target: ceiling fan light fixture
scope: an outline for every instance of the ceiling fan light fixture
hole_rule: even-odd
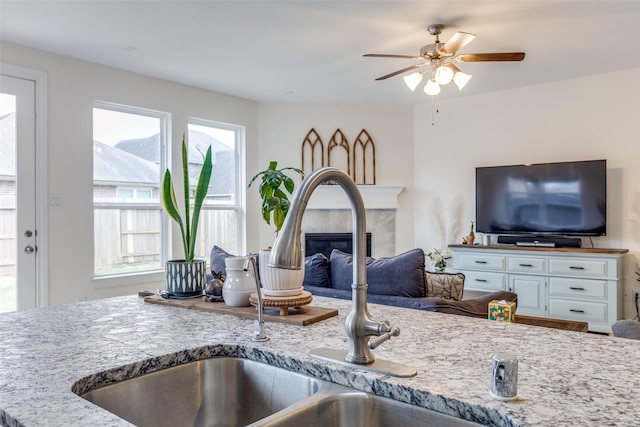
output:
[[[424,88],[424,92],[428,95],[434,96],[439,94],[441,90],[440,86],[436,81],[431,78],[430,78]]]
[[[435,78],[436,82],[440,85],[445,85],[451,82],[454,76],[454,71],[450,68],[445,65],[440,65],[435,71]]]
[[[453,79],[453,81],[460,91],[461,90],[462,90],[464,86],[468,83],[472,76],[464,73],[460,71],[458,71],[454,74]]]
[[[404,82],[411,91],[415,91],[416,87],[419,85],[423,78],[423,73],[417,72],[413,73],[403,77]]]

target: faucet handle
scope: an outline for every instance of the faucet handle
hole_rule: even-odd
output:
[[[396,327],[391,327],[389,331],[376,338],[371,338],[368,343],[368,347],[371,349],[375,349],[380,345],[395,336],[399,336],[400,332],[400,329]]]

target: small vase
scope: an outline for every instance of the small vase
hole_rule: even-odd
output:
[[[256,286],[253,268],[251,262],[248,266],[247,270],[243,269],[246,259],[245,257],[230,257],[225,259],[225,266],[227,275],[225,279],[222,291],[224,301],[226,305],[236,307],[250,306],[249,300],[251,293],[256,292]]]
[[[206,260],[195,260],[192,262],[186,262],[183,260],[172,260],[166,262],[165,266],[166,288],[167,292],[175,296],[181,297],[194,296],[202,293],[206,282]]]

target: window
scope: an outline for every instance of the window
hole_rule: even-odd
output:
[[[207,197],[204,202],[199,224],[195,255],[198,258],[208,259],[212,246],[217,245],[232,253],[244,253],[243,237],[244,229],[241,219],[243,210],[242,204],[244,183],[242,179],[243,166],[240,161],[242,149],[244,145],[244,127],[196,119],[191,119],[188,128],[189,162],[191,168],[196,172],[191,175],[191,183],[194,188],[197,181],[197,174],[203,162],[203,156],[209,146],[212,146],[213,170]]]
[[[161,171],[165,169],[165,152],[169,114],[131,107],[96,102],[93,111],[93,154],[94,246],[94,270],[96,276],[118,275],[162,269],[165,240],[162,235],[162,204],[160,198]]]
[[[94,211],[94,248],[95,277],[101,278],[162,270],[164,260],[169,259],[169,238],[164,237],[168,217],[163,212],[161,197],[161,179],[167,163],[168,129],[170,115],[166,113],[125,106],[96,102],[93,111],[93,140],[94,164],[93,189]],[[233,253],[244,253],[244,191],[242,152],[244,145],[244,127],[190,118],[188,129],[189,166],[192,188],[197,184],[197,174],[203,162],[203,155],[211,145],[214,166],[208,194],[202,209],[196,244],[196,257],[208,259],[212,246],[217,245]]]

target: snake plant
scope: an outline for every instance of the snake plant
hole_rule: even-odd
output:
[[[168,168],[165,172],[162,187],[162,197],[164,206],[168,214],[179,226],[181,232],[182,240],[185,256],[185,262],[193,262],[196,237],[200,213],[205,198],[207,194],[213,168],[212,161],[212,151],[211,146],[207,149],[199,176],[195,191],[193,207],[191,207],[191,202],[190,198],[191,190],[189,179],[188,160],[188,156],[186,140],[186,135],[183,133],[182,146],[182,161],[184,193],[184,219],[178,209],[171,174]]]

